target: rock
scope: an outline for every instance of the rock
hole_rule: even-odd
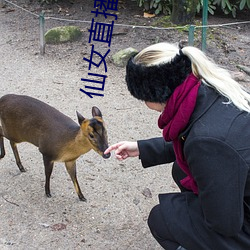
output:
[[[150,189],[148,188],[144,188],[144,190],[142,192],[143,195],[148,198],[152,198],[152,194]]]
[[[250,68],[246,66],[242,65],[238,65],[236,66],[247,74],[250,75]]]
[[[244,81],[242,82],[246,81],[246,74],[243,72],[231,72],[231,74],[232,78],[236,81]]]
[[[45,228],[49,228],[49,224],[45,223],[40,223],[38,224]]]
[[[121,67],[125,67],[130,57],[139,52],[135,49],[130,47],[131,48],[127,48],[119,51],[115,54],[112,56],[113,62],[116,66]]]
[[[45,33],[45,42],[49,44],[55,44],[78,40],[82,35],[82,32],[79,27],[75,26],[64,26],[60,27],[56,27],[49,30]]]
[[[141,202],[140,201],[138,198],[134,198],[133,201],[134,204],[137,205]]]
[[[0,8],[4,8],[5,6],[5,1],[4,0],[0,0]]]

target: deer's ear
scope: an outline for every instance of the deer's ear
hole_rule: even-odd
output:
[[[76,111],[79,124],[81,125],[82,123],[85,119],[78,111]]]
[[[95,106],[93,106],[92,109],[92,113],[93,117],[96,116],[102,117],[102,114],[100,110]]]

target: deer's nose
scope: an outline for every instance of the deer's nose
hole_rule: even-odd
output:
[[[103,158],[107,159],[112,155],[109,153],[107,154],[103,154]]]

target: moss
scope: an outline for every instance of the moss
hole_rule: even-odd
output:
[[[47,31],[45,35],[45,39],[46,43],[50,44],[65,43],[63,42],[75,41],[79,39],[82,35],[82,32],[79,27],[75,26],[63,26],[61,27],[57,27],[50,29],[52,30]]]
[[[164,16],[159,18],[157,18],[159,19],[155,21],[152,25],[152,26],[161,27],[166,27],[164,28],[172,27],[173,25],[170,19],[170,16]]]
[[[183,32],[188,32],[189,30],[189,25],[183,25],[183,26],[181,29],[180,26],[172,23],[171,21],[171,17],[169,16],[164,16],[162,17],[161,17],[152,24],[152,26],[168,28],[174,27],[172,28],[178,27],[178,31]],[[201,25],[201,21],[195,21],[194,25],[199,26]]]
[[[115,65],[121,67],[125,67],[130,57],[134,55],[139,52],[135,49],[130,47],[119,51],[115,54],[112,57],[113,61]]]

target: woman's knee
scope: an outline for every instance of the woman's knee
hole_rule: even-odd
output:
[[[160,216],[159,212],[160,214],[160,205],[155,205],[157,206],[153,207],[149,215],[148,220],[148,225],[151,231],[151,232],[156,230],[158,227],[158,221]]]
[[[148,220],[148,225],[153,236],[164,249],[178,249],[176,248],[180,245],[176,243],[169,231],[164,221],[164,219],[160,210],[160,206],[159,204],[152,208],[152,209],[149,215]]]

